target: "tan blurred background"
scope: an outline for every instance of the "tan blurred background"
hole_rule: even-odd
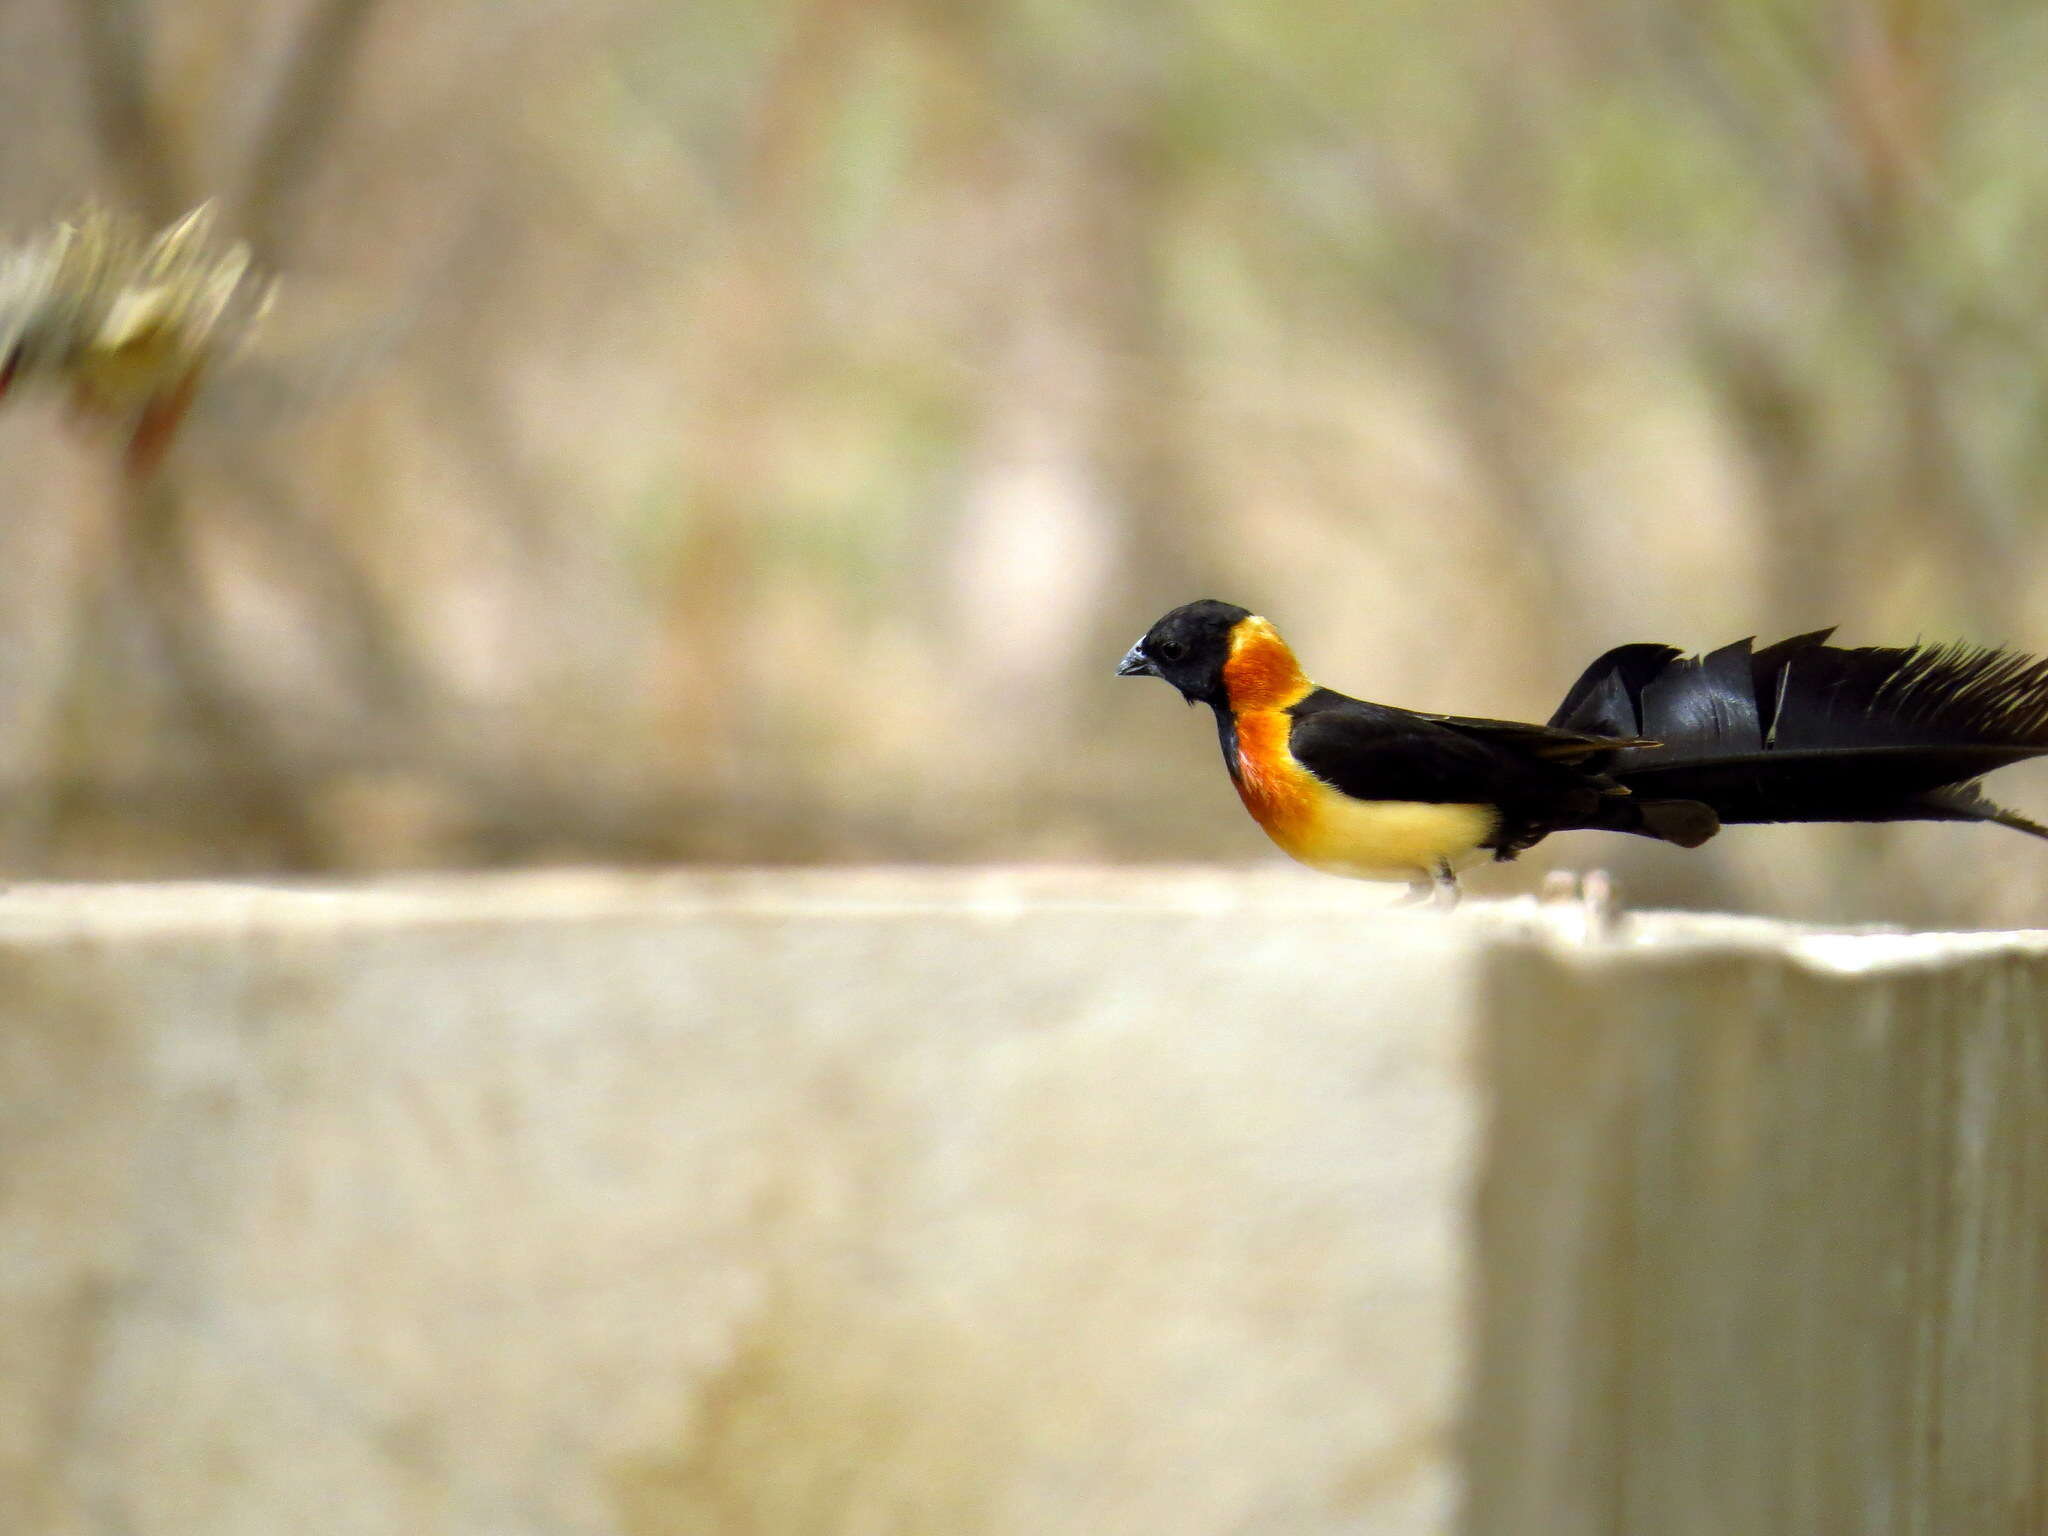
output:
[[[1409,706],[1540,719],[1595,651],[1634,638],[1701,646],[1839,621],[1850,643],[1956,636],[2048,649],[2039,510],[2048,487],[2048,12],[2024,3],[1552,0],[1110,6],[1040,0],[791,0],[784,2],[13,0],[0,10],[0,225],[17,237],[95,197],[160,221],[209,196],[285,283],[263,356],[215,389],[154,485],[124,484],[113,448],[32,403],[0,412],[8,513],[0,559],[0,871],[16,876],[339,870],[548,862],[1279,858],[1235,807],[1210,730],[1160,686],[1112,679],[1115,657],[1167,605],[1214,594],[1271,614],[1331,686]],[[1577,835],[1469,884],[1480,893],[1526,889],[1545,865],[1611,863],[1639,901],[1949,924],[2042,921],[2048,849],[1996,828],[1736,829],[1699,854]],[[1997,779],[2002,799],[2048,814],[2048,773]]]

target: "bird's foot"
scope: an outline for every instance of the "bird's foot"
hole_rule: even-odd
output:
[[[1406,893],[1396,904],[1402,906],[1428,904],[1437,911],[1449,912],[1458,905],[1461,893],[1456,877],[1448,864],[1440,862],[1428,878],[1418,878],[1410,882]]]
[[[1618,930],[1624,911],[1618,884],[1607,870],[1593,870],[1582,873],[1566,870],[1552,870],[1545,875],[1539,891],[1539,901],[1547,907],[1579,906],[1588,938],[1610,938]]]

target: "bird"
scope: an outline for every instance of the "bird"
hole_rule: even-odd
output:
[[[18,386],[45,386],[66,396],[74,418],[111,424],[126,437],[124,463],[131,476],[146,476],[161,462],[206,376],[236,357],[272,307],[275,281],[254,271],[248,245],[216,236],[217,210],[208,202],[150,235],[126,216],[97,207],[0,256],[0,400]]]
[[[1434,714],[1365,701],[1315,684],[1270,620],[1234,604],[1206,598],[1177,607],[1159,619],[1123,657],[1117,675],[1158,677],[1215,713],[1225,763],[1246,810],[1284,853],[1317,870],[1358,879],[1408,882],[1411,899],[1456,905],[1459,872],[1488,857],[1510,861],[1556,831],[1603,829],[1694,849],[1731,823],[1944,821],[1989,822],[2048,839],[2048,828],[1985,798],[1976,780],[1994,768],[2048,753],[2048,662],[2009,650],[1959,643],[1847,648],[1830,645],[1831,627],[1757,648],[1753,637],[1695,656],[1666,643],[1625,643],[1588,665],[1545,724]]]

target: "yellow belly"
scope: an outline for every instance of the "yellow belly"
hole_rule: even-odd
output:
[[[1281,849],[1302,863],[1328,873],[1363,879],[1407,882],[1432,879],[1442,864],[1456,870],[1477,860],[1485,852],[1480,845],[1496,830],[1497,811],[1482,804],[1358,800],[1315,777],[1294,760],[1287,746],[1292,720],[1284,709],[1242,710],[1235,715],[1236,787],[1248,811]]]
[[[1392,801],[1360,802],[1319,783],[1311,794],[1308,814],[1290,822],[1266,827],[1276,844],[1301,863],[1328,873],[1367,880],[1408,881],[1431,878],[1441,864],[1456,870],[1477,861],[1486,851],[1480,846],[1495,830],[1496,813],[1485,805]]]

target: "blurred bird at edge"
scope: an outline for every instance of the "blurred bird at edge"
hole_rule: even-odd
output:
[[[216,239],[214,206],[205,203],[152,235],[110,209],[95,208],[9,253],[0,269],[0,398],[15,388],[41,386],[64,393],[78,421],[109,424],[126,436],[125,462],[130,474],[147,475],[161,462],[206,375],[232,361],[271,309],[276,282],[255,272],[246,244]]]

